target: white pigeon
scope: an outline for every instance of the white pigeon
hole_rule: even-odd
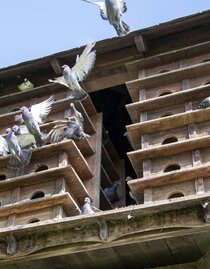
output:
[[[89,197],[86,197],[84,201],[84,204],[81,208],[81,213],[79,214],[84,215],[90,215],[94,214],[94,212],[92,208],[91,207],[91,201]]]
[[[49,82],[58,83],[63,85],[71,89],[71,93],[70,98],[71,98],[75,101],[82,100],[87,97],[87,92],[83,89],[79,83],[80,82],[84,80],[91,71],[95,63],[96,57],[96,52],[91,49],[95,46],[95,42],[90,42],[85,48],[80,56],[78,54],[77,56],[75,65],[71,68],[67,65],[66,64],[62,66],[63,72],[63,76],[58,77],[53,80],[49,79]]]
[[[99,6],[100,12],[102,19],[107,20],[108,20],[110,24],[114,27],[116,31],[118,36],[124,36],[128,34],[130,30],[130,28],[125,22],[120,19],[127,10],[126,2],[123,0],[105,0],[105,2],[98,2],[87,0],[83,0],[83,1],[94,4],[98,6]]]
[[[8,155],[9,151],[9,149],[5,138],[0,135],[0,156],[4,156]]]

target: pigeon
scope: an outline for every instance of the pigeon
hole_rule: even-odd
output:
[[[35,148],[36,146],[36,141],[34,136],[30,133],[28,131],[26,127],[27,126],[21,125],[23,126],[14,125],[12,128],[12,130],[17,137],[18,141],[19,146],[20,144],[21,149],[28,149]]]
[[[77,110],[76,109],[74,103],[70,103],[70,115],[68,116],[73,117],[75,117],[80,125],[83,131],[84,131],[84,119],[82,113],[81,113]]]
[[[21,114],[15,116],[15,120],[20,122],[22,123],[24,122],[27,128],[29,133],[30,133],[35,137],[36,145],[39,147],[43,145],[44,144],[43,140],[43,136],[40,130],[39,124],[41,124],[44,118],[50,113],[51,107],[54,101],[52,95],[51,97],[44,101],[37,104],[31,106],[30,109],[24,106],[19,110],[21,110]]]
[[[199,103],[198,108],[198,109],[202,109],[206,108],[210,106],[210,96],[204,99],[204,100]]]
[[[108,20],[110,24],[114,27],[116,31],[118,36],[120,37],[124,36],[128,34],[130,30],[130,28],[125,22],[120,19],[127,10],[126,2],[123,0],[105,0],[105,2],[96,2],[88,0],[83,0],[83,1],[94,4],[99,6],[100,12],[102,19],[107,20]]]
[[[130,188],[128,184],[129,181],[134,179],[130,176],[127,176],[125,180],[127,184],[127,185],[129,188],[129,196],[132,200],[136,201],[134,196],[131,190],[130,189]]]
[[[94,214],[94,212],[92,208],[91,207],[91,201],[89,197],[86,197],[84,201],[84,204],[81,208],[81,213],[79,214],[84,215],[90,215]]]
[[[31,156],[31,151],[26,150],[22,150],[19,144],[18,145],[18,140],[11,128],[8,128],[6,131],[6,140],[10,153],[11,151],[12,156],[9,161],[8,166],[8,167],[12,169],[16,169],[24,167],[30,162]]]
[[[120,184],[120,182],[118,181],[116,181],[112,183],[111,187],[108,187],[104,189],[104,192],[107,197],[111,203],[115,202],[118,198],[119,199],[118,197],[117,190]]]
[[[24,78],[23,81],[20,76],[18,76],[18,80],[17,85],[18,83],[18,89],[22,92],[30,90],[34,88],[34,84],[31,82],[30,82],[28,78]]]
[[[65,139],[80,140],[80,139],[89,138],[90,136],[83,131],[83,129],[75,117],[68,117],[59,124],[55,125],[51,131],[49,132],[48,137],[49,138],[51,143],[57,143]]]
[[[8,155],[9,151],[9,149],[6,141],[5,138],[0,135],[0,156],[4,156]]]
[[[95,63],[96,57],[96,52],[91,49],[95,46],[95,42],[90,42],[85,48],[80,56],[78,54],[77,56],[75,65],[71,68],[66,64],[65,63],[62,67],[63,71],[63,76],[55,78],[54,80],[49,79],[49,82],[58,83],[70,88],[71,91],[70,98],[75,101],[80,101],[86,98],[87,96],[87,92],[80,86],[79,82],[84,80],[90,72],[92,69]]]

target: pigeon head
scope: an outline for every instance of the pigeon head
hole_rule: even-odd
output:
[[[6,134],[10,133],[11,129],[12,128],[7,128],[6,130]]]
[[[24,106],[20,108],[20,111],[23,112],[28,112],[28,108],[25,106]]]
[[[70,67],[68,65],[64,64],[62,67],[63,71],[63,75],[69,75],[71,71]]]
[[[17,132],[19,128],[19,126],[18,125],[14,125],[12,128],[13,133],[14,132]]]
[[[90,198],[88,197],[86,197],[84,201],[86,203],[90,204],[91,202]]]

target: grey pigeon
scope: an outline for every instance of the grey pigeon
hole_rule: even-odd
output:
[[[60,123],[55,125],[52,130],[48,133],[48,139],[49,139],[51,143],[57,143],[65,139],[80,140],[80,139],[89,138],[90,136],[83,131],[83,124],[82,127],[76,117],[67,117],[67,118],[61,121],[60,122]]]
[[[128,184],[129,180],[130,181],[134,179],[130,176],[127,176],[125,180],[127,184],[127,185],[129,188],[130,189],[129,185]],[[136,201],[134,196],[131,190],[129,190],[129,197],[135,201]]]
[[[0,135],[0,156],[4,156],[8,155],[9,151],[9,149],[6,141],[5,138]]]
[[[114,181],[116,182],[113,182],[111,186],[104,189],[104,192],[111,203],[112,203],[118,200],[119,199],[118,197],[117,190],[120,184],[120,182],[118,181]]]
[[[81,113],[77,110],[76,109],[74,103],[70,103],[70,113],[69,117],[75,117],[80,125],[83,131],[84,131],[84,119],[82,113]]]
[[[79,214],[84,215],[90,215],[94,214],[94,212],[92,208],[91,207],[91,201],[89,197],[86,197],[84,201],[84,203],[82,207],[81,208],[81,213]]]
[[[18,125],[14,125],[12,128],[12,130],[17,137],[18,141],[19,146],[20,144],[21,149],[28,149],[35,148],[36,146],[36,142],[35,138],[32,134],[28,132],[27,128],[23,125],[19,126]]]
[[[210,106],[210,96],[204,99],[204,100],[199,103],[198,108],[198,109],[202,109],[206,108]]]
[[[114,27],[116,31],[118,36],[124,36],[128,34],[130,30],[130,28],[125,22],[120,19],[127,10],[126,2],[123,0],[105,0],[105,2],[98,2],[87,0],[83,0],[83,1],[94,4],[99,6],[100,12],[102,19],[107,20],[108,20],[110,24]]]
[[[87,96],[87,92],[80,86],[79,82],[84,80],[90,72],[92,69],[95,63],[96,57],[96,53],[91,49],[95,46],[95,42],[90,42],[85,48],[80,56],[78,54],[77,56],[75,65],[71,68],[66,64],[65,63],[62,67],[63,71],[63,76],[55,78],[54,80],[49,79],[49,82],[58,83],[63,85],[71,89],[71,93],[70,98],[75,101],[80,101],[86,98]]]
[[[25,78],[21,81],[19,76],[18,87],[18,89],[22,92],[30,90],[34,88],[34,85],[31,81],[30,82],[28,78]]]
[[[11,128],[8,128],[6,131],[6,139],[9,150],[11,152],[12,156],[10,160],[9,159],[8,167],[13,169],[17,169],[23,167],[25,167],[30,162],[31,156],[31,151],[26,150],[22,150],[19,144],[18,145],[18,140]]]
[[[42,134],[40,130],[39,124],[41,124],[43,120],[49,113],[51,109],[51,107],[54,101],[52,95],[51,97],[44,101],[34,105],[32,105],[30,109],[24,106],[20,109],[22,113],[21,114],[16,116],[15,119],[17,121],[24,122],[27,128],[29,133],[30,133],[34,136],[36,141],[36,145],[39,147],[43,145],[43,138]]]

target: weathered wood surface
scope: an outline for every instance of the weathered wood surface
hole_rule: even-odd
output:
[[[138,192],[143,189],[147,187],[158,186],[166,184],[171,184],[175,182],[181,182],[190,180],[195,179],[201,177],[208,177],[210,174],[210,169],[209,164],[205,164],[201,166],[196,166],[179,170],[174,171],[165,173],[162,173],[142,178],[135,179],[131,181],[128,182],[129,185],[132,190],[132,191],[137,199],[138,201]]]
[[[158,146],[141,149],[135,151],[129,152],[127,154],[137,174],[139,174],[140,168],[141,165],[142,167],[142,162],[146,159],[150,159],[163,157],[177,154],[183,152],[199,149],[197,148],[205,148],[209,147],[210,143],[210,137],[208,136],[203,136],[201,137],[197,137],[180,141],[174,143],[166,144]]]
[[[135,149],[139,149],[140,138],[142,134],[153,133],[176,128],[181,126],[185,126],[192,123],[197,123],[201,122],[208,121],[210,117],[210,110],[208,107],[207,109],[191,111],[186,112],[161,118],[155,119],[140,123],[130,124],[132,125],[127,125],[126,128],[129,133],[132,143]]]
[[[169,63],[174,61],[178,61],[180,59],[188,58],[207,53],[209,53],[210,47],[210,41],[206,41],[198,44],[194,44],[190,46],[182,47],[184,48],[176,49],[171,51],[167,51],[163,53],[157,54],[154,56],[147,57],[137,60],[136,61],[127,63],[126,66],[128,70],[131,79],[137,79],[138,77],[138,73],[140,69],[148,68],[152,67]]]
[[[126,105],[126,107],[131,118],[133,122],[134,123],[135,123],[139,122],[140,114],[143,111],[149,111],[156,110],[160,109],[164,107],[169,107],[174,106],[178,104],[182,104],[183,102],[195,100],[203,99],[209,96],[210,89],[210,85],[203,85],[198,87],[192,88],[187,90],[174,93],[170,95],[161,96],[157,98],[149,99],[140,101]]]
[[[139,205],[103,212],[96,213],[90,216],[77,216],[60,220],[53,220],[42,223],[31,224],[7,228],[1,230],[0,239],[0,263],[3,263],[43,258],[88,250],[100,249],[108,247],[120,246],[124,244],[130,244],[164,238],[171,238],[179,236],[196,234],[201,232],[210,231],[210,224],[204,222],[201,202],[210,199],[210,193],[204,195],[189,197],[189,199],[181,198],[171,201],[158,202],[147,205]],[[11,246],[5,243],[5,239],[12,234],[16,247],[12,254],[7,253],[7,248]]]
[[[175,70],[170,71],[166,73],[163,73],[150,76],[140,79],[138,79],[126,82],[126,85],[133,102],[135,102],[139,101],[139,90],[141,89],[154,87],[169,84],[175,82],[180,81],[187,78],[192,78],[200,76],[209,74],[210,70],[210,62],[205,62],[207,63],[201,63],[190,66]]]

